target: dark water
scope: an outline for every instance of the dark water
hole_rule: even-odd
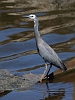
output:
[[[40,56],[38,54],[36,48],[34,36],[33,21],[32,21],[29,19],[25,19],[24,16],[32,13],[37,15],[37,16],[39,20],[39,30],[42,37],[57,53],[59,56],[65,63],[75,57],[75,0],[46,0],[48,1],[40,0],[0,0],[0,69],[7,69],[12,72],[12,73],[21,75],[26,73],[30,73],[30,72],[39,74],[43,73],[44,67],[44,62]],[[41,87],[40,84],[35,84],[30,90],[15,92],[17,91],[9,92],[9,91],[2,95],[0,99],[3,100],[28,100],[50,100],[75,100],[75,95],[74,97],[75,89],[75,80],[69,81],[66,80],[66,82],[62,81],[59,80],[58,82],[48,83],[49,84],[43,83]],[[57,69],[54,67],[50,70],[53,71]]]

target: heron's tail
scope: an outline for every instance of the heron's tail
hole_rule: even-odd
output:
[[[61,69],[65,71],[67,70],[67,69],[64,63],[62,62],[61,61],[62,68]]]

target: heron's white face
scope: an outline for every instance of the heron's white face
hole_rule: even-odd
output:
[[[30,17],[29,18],[33,19],[33,20],[37,17],[33,14],[32,14],[28,16]]]

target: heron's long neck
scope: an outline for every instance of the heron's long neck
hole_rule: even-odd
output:
[[[38,29],[38,20],[37,17],[34,21],[34,28],[35,38],[38,43],[38,40],[40,40],[40,35]]]

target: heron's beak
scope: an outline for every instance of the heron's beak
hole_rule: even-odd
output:
[[[29,18],[29,16],[28,16],[24,16],[22,17]]]

